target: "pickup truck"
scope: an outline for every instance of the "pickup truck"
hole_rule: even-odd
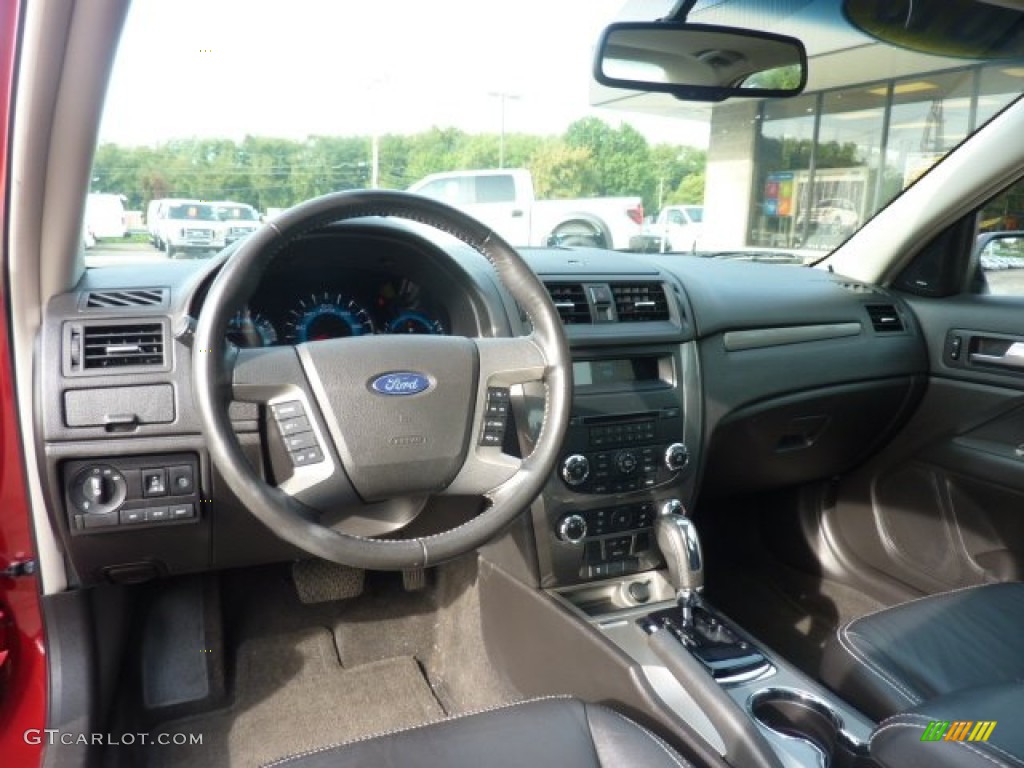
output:
[[[645,225],[642,233],[632,238],[629,245],[630,251],[649,252],[694,251],[699,249],[702,232],[703,207],[698,205],[670,205],[662,208],[654,220]]]
[[[444,172],[430,175],[409,187],[409,191],[445,202],[459,208],[489,226],[513,246],[588,246],[620,250],[628,249],[631,238],[641,233],[643,208],[641,197],[609,197],[557,200],[536,200],[532,174],[526,169],[503,169]]]

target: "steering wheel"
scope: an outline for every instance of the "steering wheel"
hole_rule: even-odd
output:
[[[473,550],[500,532],[537,497],[554,467],[567,425],[571,396],[570,356],[559,316],[539,280],[514,249],[478,221],[440,202],[406,193],[383,190],[333,193],[295,206],[246,238],[225,263],[211,285],[198,318],[193,345],[193,391],[212,461],[235,496],[279,537],[313,555],[345,565],[371,569],[396,569],[430,566]],[[529,337],[477,338],[414,335],[349,337],[258,349],[238,349],[227,340],[228,321],[251,294],[275,254],[301,236],[333,222],[371,216],[395,217],[427,224],[461,239],[488,259],[505,287],[531,319],[533,329]],[[263,480],[250,463],[232,429],[227,407],[232,400],[259,403],[269,409],[268,450],[282,450],[289,434],[301,431],[307,444],[291,475],[275,486]],[[544,421],[531,453],[522,459],[505,454],[495,438],[484,435],[508,405],[509,386],[543,381],[545,394]],[[430,496],[482,496],[489,504],[470,520],[440,533],[406,540],[373,538],[415,515]]]

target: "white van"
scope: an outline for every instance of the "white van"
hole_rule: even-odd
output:
[[[186,198],[160,198],[149,201],[146,211],[145,223],[152,244],[160,250],[164,250],[165,244],[161,234],[162,228],[162,222],[166,215],[168,205],[187,202]]]
[[[127,221],[124,206],[125,199],[122,195],[105,193],[91,193],[87,196],[84,221],[86,233],[94,239],[107,238],[122,238],[127,237],[128,233]]]

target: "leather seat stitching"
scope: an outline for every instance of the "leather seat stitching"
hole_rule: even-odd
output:
[[[678,768],[687,768],[691,765],[682,759],[670,745],[650,730],[629,718],[614,710],[603,707],[600,707],[613,714],[630,725],[640,730],[667,754],[668,756]]]
[[[894,610],[930,599],[943,597],[971,590],[982,589],[989,587],[998,586],[998,584],[987,583],[985,584],[977,584],[933,594],[925,595],[902,602],[895,605],[884,607],[858,617],[850,621],[847,625],[849,627],[861,621],[888,611]]]
[[[269,763],[262,764],[262,768],[274,768],[295,760],[336,749],[376,739],[422,729],[434,725],[438,725],[500,710],[509,709],[533,703],[552,700],[570,700],[574,697],[566,695],[550,695],[509,703],[491,706],[421,724],[374,733],[366,736],[334,743],[313,749],[279,758]]]
[[[895,690],[908,701],[913,704],[920,703],[921,699],[915,695],[902,685],[887,676],[886,672],[869,660],[866,654],[857,649],[853,637],[847,633],[849,623],[837,631],[837,637],[840,644],[855,661],[865,667],[877,677]]]

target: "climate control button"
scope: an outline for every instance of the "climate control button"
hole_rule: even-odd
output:
[[[581,543],[587,534],[587,524],[585,518],[579,514],[571,514],[564,517],[560,522],[558,528],[558,535],[559,539],[566,543],[575,544]]]

